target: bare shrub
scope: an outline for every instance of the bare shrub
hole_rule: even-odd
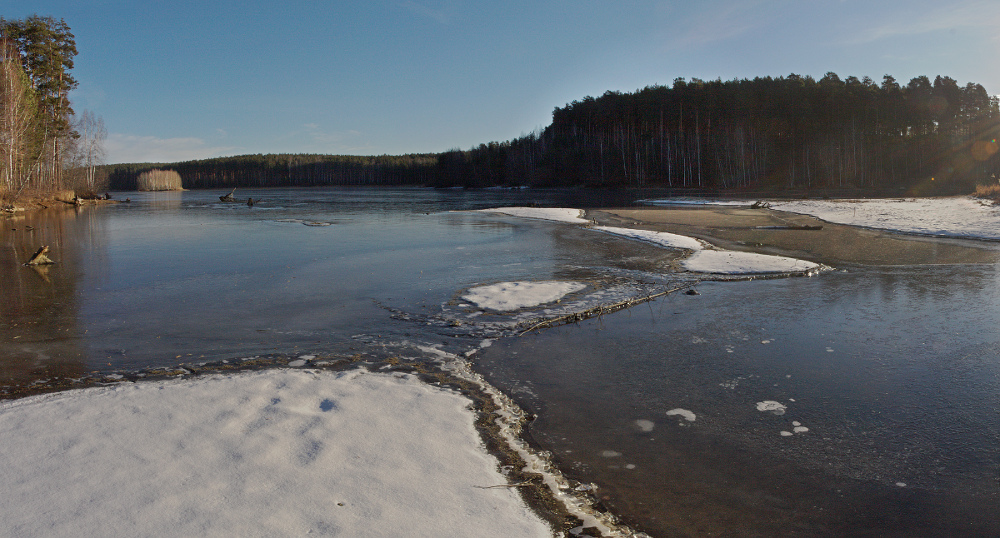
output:
[[[140,173],[136,181],[136,186],[137,190],[144,191],[182,190],[182,182],[181,177],[176,171],[155,169]]]
[[[988,199],[992,200],[996,202],[1000,202],[1000,184],[991,184],[989,185],[977,185],[975,192],[976,197]]]

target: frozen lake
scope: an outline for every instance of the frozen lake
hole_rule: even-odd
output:
[[[237,195],[264,200],[256,206],[220,203],[216,192],[128,193],[132,203],[35,214],[3,223],[0,265],[5,281],[0,295],[0,386],[23,385],[54,378],[265,355],[429,361],[473,352],[473,366],[537,417],[529,430],[538,447],[552,452],[567,476],[599,485],[598,497],[632,524],[655,535],[998,535],[1000,526],[992,516],[1000,499],[1000,277],[994,264],[860,267],[802,278],[697,284],[698,296],[678,294],[583,322],[518,336],[518,322],[648,295],[698,278],[669,272],[679,252],[570,225],[466,210],[529,205],[587,208],[628,205],[627,196],[583,191],[463,191],[343,189],[238,190]],[[511,282],[572,282],[561,302],[509,311],[476,306],[474,290]],[[50,244],[55,265],[41,271],[18,265],[40,244]]]

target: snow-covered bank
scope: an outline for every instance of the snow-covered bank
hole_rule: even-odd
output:
[[[852,200],[802,200],[772,203],[772,208],[784,211],[811,215],[829,222],[916,234],[1000,240],[1000,208],[970,196],[938,198],[878,199]]]
[[[915,234],[995,240],[1000,240],[1000,207],[970,196],[930,198],[878,199],[812,200],[770,201],[771,209],[810,215],[834,223]],[[753,201],[721,201],[709,199],[695,200],[688,199],[680,200],[663,199],[646,201],[654,205],[704,205],[749,206]]]
[[[551,536],[551,529],[530,510],[510,487],[490,487],[506,483],[495,459],[486,453],[474,428],[467,398],[431,387],[410,376],[283,369],[173,381],[126,384],[33,397],[0,403],[0,457],[5,462],[0,473],[0,534],[26,536],[300,536],[305,534],[360,536]]]

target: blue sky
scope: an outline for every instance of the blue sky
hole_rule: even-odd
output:
[[[889,73],[903,85],[915,76],[943,76],[983,84],[990,93],[1000,93],[1000,3],[995,0],[835,0],[531,1],[385,0],[314,2],[301,0],[231,1],[0,0],[0,16],[14,20],[34,13],[65,19],[74,34],[79,52],[73,72],[80,84],[71,97],[77,111],[90,110],[105,120],[108,162],[172,161],[253,153],[401,154],[466,149],[484,142],[508,140],[549,124],[553,108],[609,90],[632,91],[653,84],[670,84],[677,77],[727,80],[794,73],[821,78],[826,71],[880,80]]]

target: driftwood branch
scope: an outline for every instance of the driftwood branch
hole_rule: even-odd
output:
[[[540,321],[534,325],[518,334],[519,337],[536,330],[561,324],[565,324],[572,323],[614,312],[640,304],[648,302],[660,297],[682,290],[690,288],[701,282],[696,281],[643,297],[630,299],[609,305],[602,305],[586,310]]]
[[[754,229],[784,230],[806,230],[811,231],[822,230],[823,226],[821,225],[777,225],[775,226],[755,226]]]
[[[25,265],[33,266],[36,265],[42,265],[53,264],[54,262],[46,256],[49,250],[49,246],[42,246],[36,251],[26,263]]]
[[[531,487],[537,484],[529,479],[521,482],[503,484],[488,486],[472,486],[479,489],[491,489],[504,488],[527,487]]]

